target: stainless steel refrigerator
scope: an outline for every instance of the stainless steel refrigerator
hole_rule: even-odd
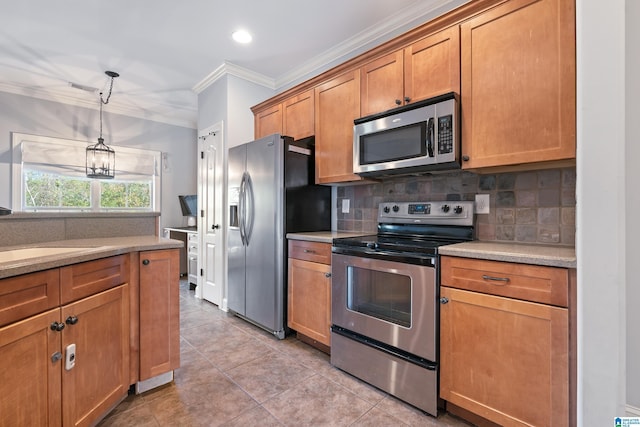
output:
[[[296,141],[289,137],[274,134],[230,149],[228,159],[228,208],[229,220],[227,234],[228,288],[227,301],[229,309],[237,315],[269,331],[279,338],[284,338],[286,333],[287,265],[287,252],[286,233],[297,232],[331,230],[331,191],[329,187],[314,185],[314,165],[313,138]]]

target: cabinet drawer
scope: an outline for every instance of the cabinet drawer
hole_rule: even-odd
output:
[[[303,260],[331,265],[331,244],[327,243],[296,240],[289,240],[288,244],[289,250],[288,257]]]
[[[446,286],[513,298],[565,307],[568,307],[568,269],[515,263],[442,256],[441,261],[441,285]]]
[[[52,269],[43,271],[0,280],[0,326],[2,326],[58,306],[60,303],[59,269]]]
[[[129,280],[129,255],[127,254],[72,265],[60,268],[61,300],[61,304],[65,304],[97,293],[128,282]]]

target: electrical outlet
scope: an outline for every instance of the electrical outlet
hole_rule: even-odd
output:
[[[342,202],[342,213],[349,213],[350,207],[350,200],[348,199],[343,199]]]
[[[490,194],[476,194],[475,199],[475,214],[490,214]]]

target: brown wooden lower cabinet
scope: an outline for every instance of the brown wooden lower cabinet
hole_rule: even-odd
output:
[[[0,359],[4,361],[0,386],[0,426],[61,426],[61,361],[54,362],[51,358],[55,353],[61,351],[61,333],[51,330],[50,326],[53,322],[60,321],[60,309],[56,308],[0,328]]]
[[[140,252],[139,261],[140,275],[140,307],[139,311],[140,319],[140,381],[177,369],[180,363],[179,326],[179,251],[175,249]]]
[[[544,279],[541,274],[533,280],[507,263],[484,261],[485,275],[479,265],[473,264],[468,269],[464,268],[465,259],[443,257],[440,315],[440,397],[458,407],[500,425],[521,426],[569,426],[569,377],[570,367],[569,354],[569,308],[490,294],[494,287],[504,294],[512,286],[514,293],[525,293],[523,283],[537,283]],[[486,283],[486,292],[458,288],[466,286],[476,286],[483,276]],[[554,275],[543,275],[550,277],[547,283],[554,283]],[[466,282],[459,279],[467,276]],[[566,286],[566,282],[555,285]]]
[[[330,244],[326,243],[299,241],[291,241],[289,243],[288,278],[288,326],[296,331],[301,339],[328,353],[330,347],[331,305],[331,285]]]
[[[0,280],[0,359],[4,364],[0,384],[0,426],[92,426],[111,409],[127,396],[131,383],[176,369],[179,363],[179,249],[169,249],[120,255]],[[138,377],[136,363],[129,363],[132,357],[140,357],[140,373]],[[130,259],[140,263],[140,268],[129,268]],[[135,376],[129,371],[136,369]]]
[[[62,413],[64,426],[86,426],[91,425],[127,394],[129,387],[129,310],[128,285],[125,284],[61,307],[61,319],[66,325],[62,333],[62,358],[59,362],[62,370]],[[75,345],[75,365],[70,369],[65,368],[68,345]]]

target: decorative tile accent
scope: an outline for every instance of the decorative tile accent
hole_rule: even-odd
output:
[[[576,177],[575,168],[544,170],[482,175],[464,171],[418,176],[389,178],[377,183],[338,187],[337,212],[338,230],[375,233],[377,228],[377,210],[380,203],[393,201],[474,200],[476,193],[489,194],[491,213],[476,216],[476,236],[479,240],[492,241],[509,241],[573,246],[575,242],[575,193]],[[341,214],[341,203],[344,198],[352,199],[350,214]]]

